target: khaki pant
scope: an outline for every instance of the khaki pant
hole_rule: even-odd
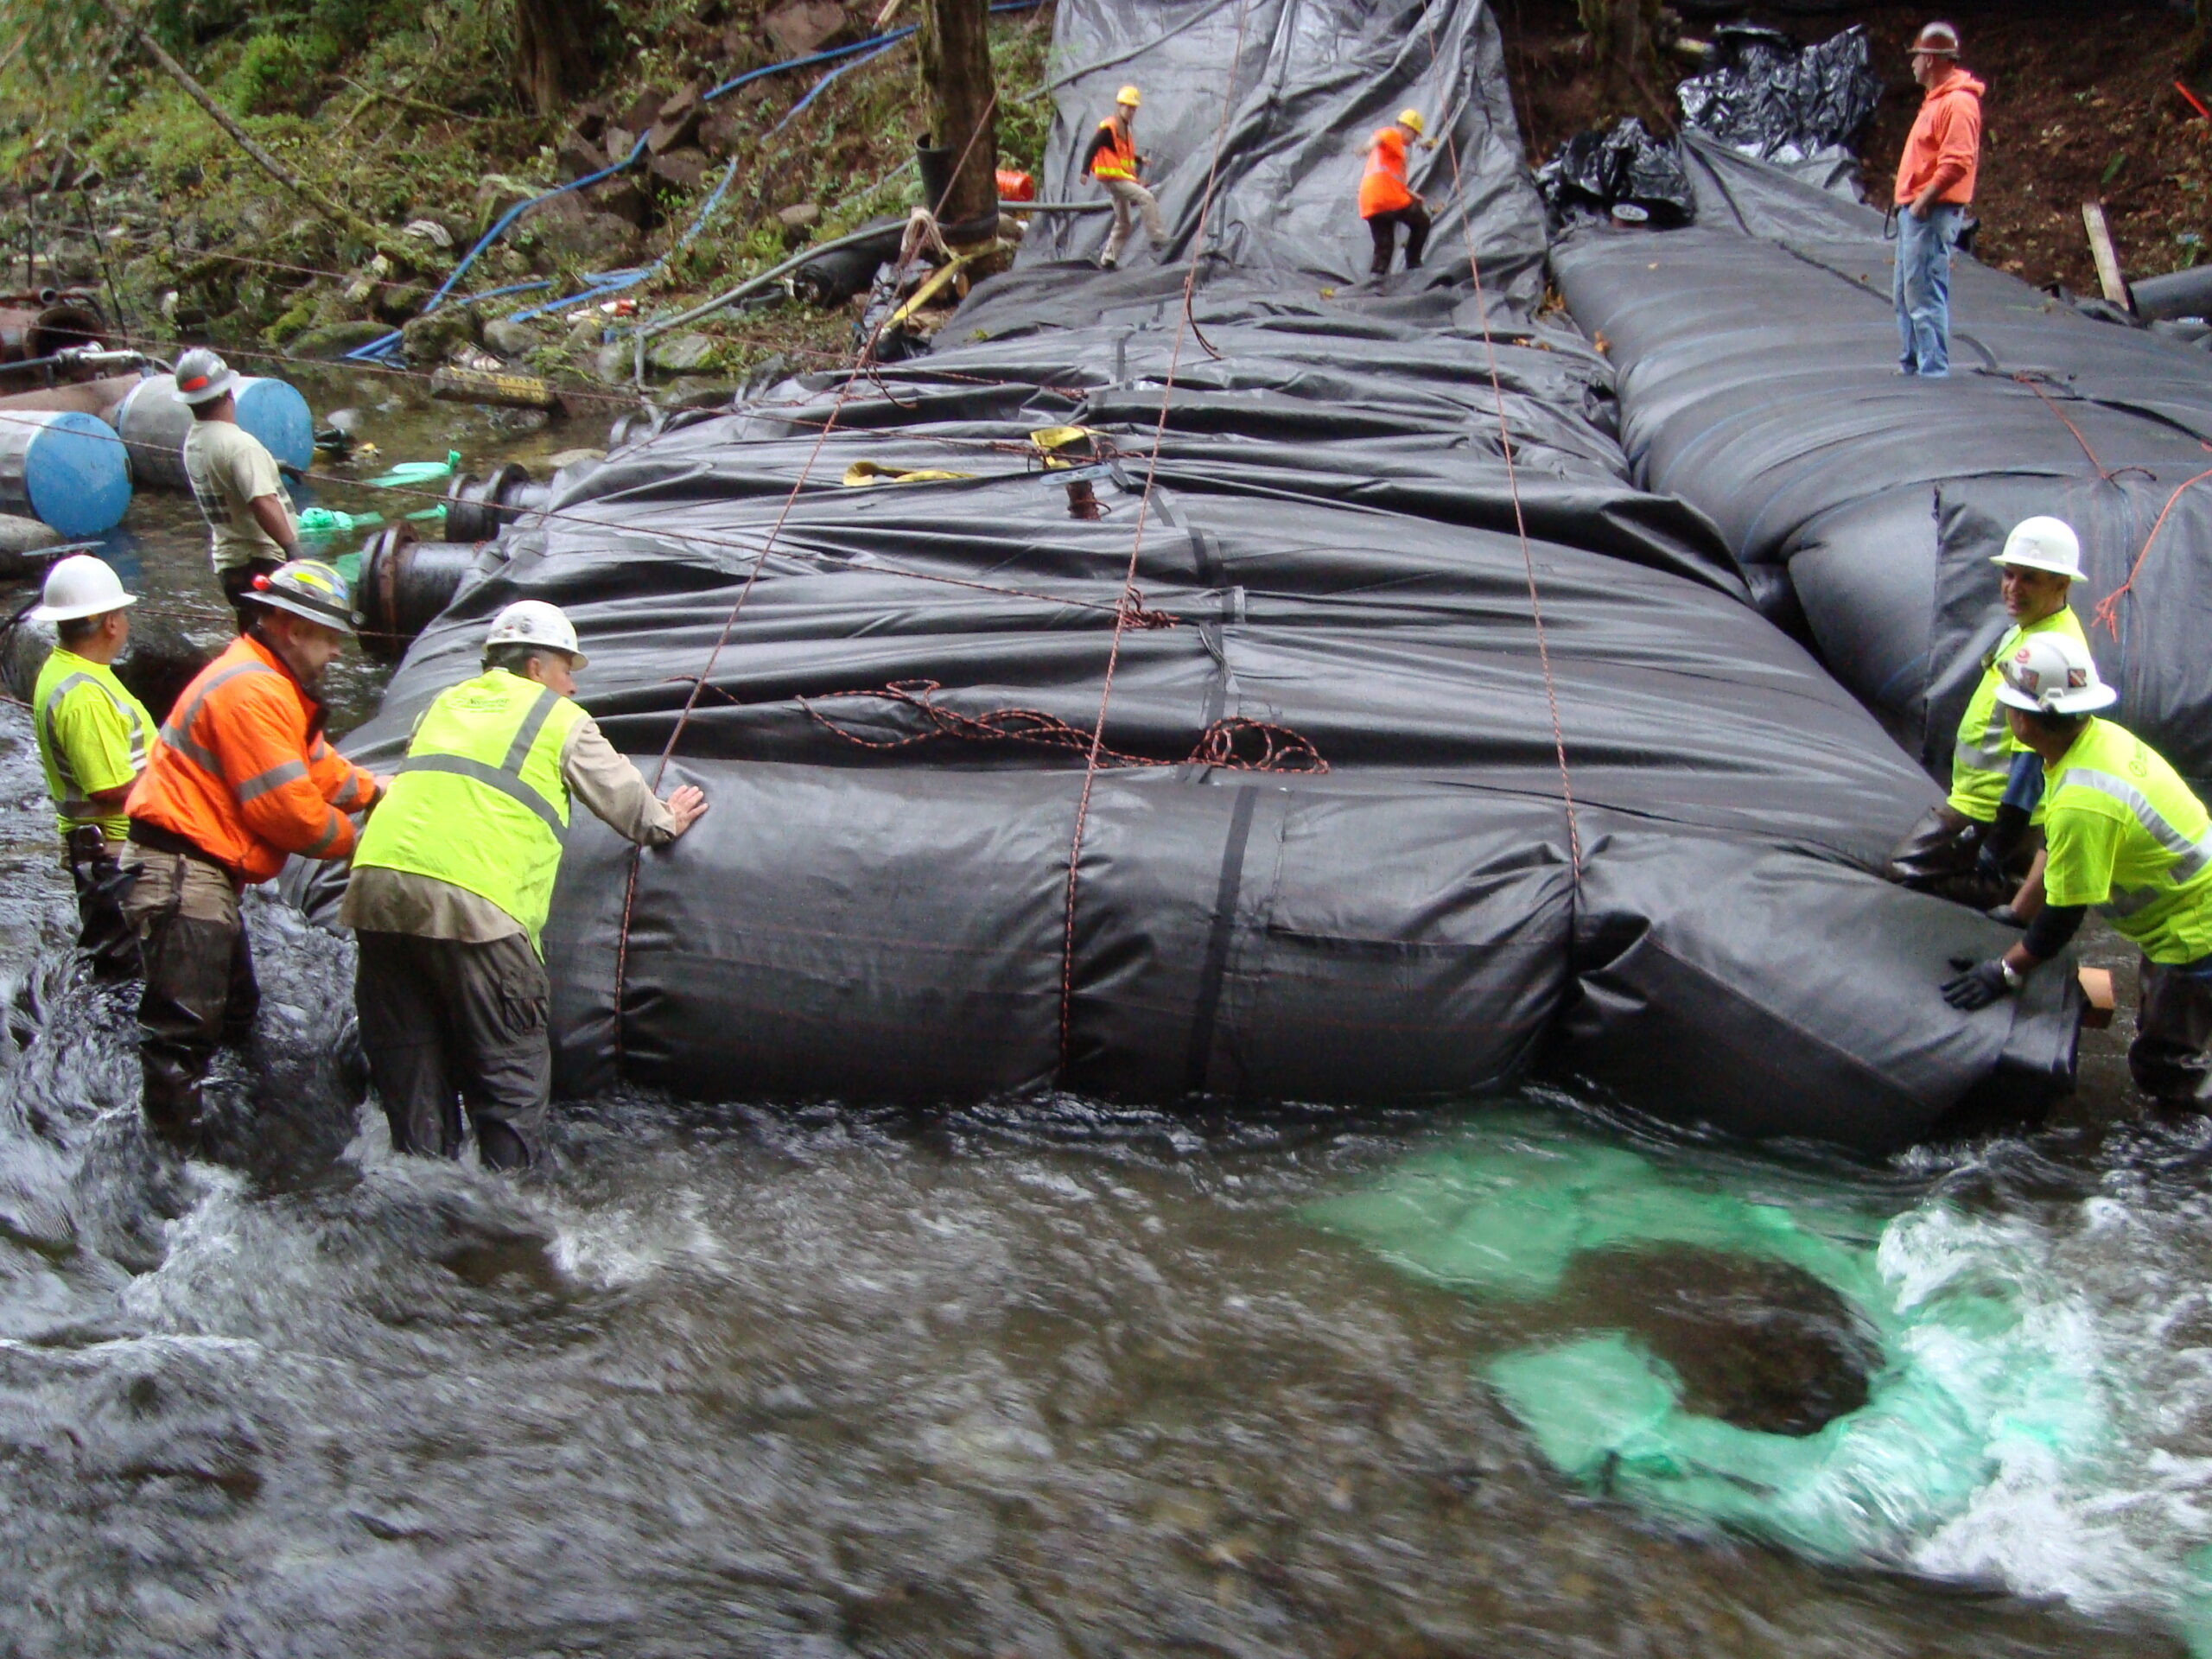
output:
[[[1107,265],[1116,264],[1129,238],[1135,218],[1141,213],[1148,242],[1155,248],[1166,239],[1156,200],[1149,190],[1133,180],[1105,179],[1100,181],[1113,202],[1113,224],[1101,260]]]
[[[480,944],[368,930],[358,931],[357,1009],[363,1046],[397,1151],[458,1158],[462,1142],[461,1109],[465,1103],[484,1164],[493,1168],[524,1168],[534,1160],[550,1096],[551,1068],[546,970],[527,940],[519,934]]]
[[[202,1084],[219,1043],[245,1041],[257,1012],[258,992],[235,886],[222,868],[200,857],[130,845],[121,861],[130,885],[121,912],[138,938],[146,978],[138,1009],[143,1110],[150,1128],[186,1152],[199,1152],[203,1137]]]

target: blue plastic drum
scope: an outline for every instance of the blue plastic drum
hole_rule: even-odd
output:
[[[275,378],[243,378],[235,394],[237,416],[241,427],[262,442],[281,466],[300,472],[308,469],[314,457],[314,424],[310,408],[304,396],[289,383]]]
[[[10,410],[0,412],[0,502],[15,510],[25,509],[62,535],[73,539],[99,536],[115,527],[125,515],[132,493],[124,448],[115,431],[93,416],[78,412]]]

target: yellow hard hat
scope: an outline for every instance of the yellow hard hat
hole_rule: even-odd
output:
[[[1402,111],[1396,118],[1397,123],[1408,128],[1418,136],[1425,136],[1425,123],[1418,110],[1409,107]]]
[[[1117,93],[1116,103],[1133,108],[1140,106],[1141,99],[1138,87],[1133,84],[1123,86]]]

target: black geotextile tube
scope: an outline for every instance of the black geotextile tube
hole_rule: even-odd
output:
[[[1988,523],[1956,539],[1942,525],[1953,499],[1979,499],[1991,512],[2058,514],[2082,534],[2088,578],[2073,594],[2083,620],[2125,581],[2164,503],[2212,462],[2212,385],[2202,353],[2149,331],[2102,324],[1966,257],[1954,268],[1952,377],[1940,382],[1897,376],[1891,254],[1874,212],[1691,135],[1685,142],[1700,205],[1697,226],[1662,234],[1580,227],[1554,249],[1554,272],[1570,310],[1618,370],[1622,436],[1639,481],[1699,506],[1716,522],[1764,611],[1806,628],[1824,661],[1938,777],[1946,775],[1957,702],[1930,696],[1971,671],[1999,623],[1995,573],[1982,561],[2003,539]],[[2092,630],[2101,666],[2124,690],[2119,714],[2200,783],[2212,777],[2212,689],[2193,621],[2212,610],[2212,565],[2180,553],[2203,524],[2199,485],[2184,491],[2133,589],[2116,601],[2114,627]]]
[[[1873,871],[1937,791],[1807,653],[1756,613],[1709,522],[1628,483],[1603,359],[1574,335],[1496,308],[1487,346],[1471,282],[1446,268],[1342,287],[1211,260],[1185,321],[1179,272],[1028,264],[979,288],[926,358],[863,376],[815,375],[660,432],[562,479],[548,515],[516,529],[416,645],[353,753],[389,766],[429,699],[473,671],[489,618],[521,596],[563,605],[591,657],[580,696],[619,747],[707,790],[712,810],[680,842],[638,855],[579,812],[546,938],[561,1089],[591,1092],[621,1078],[709,1098],[948,1101],[1055,1087],[1156,1103],[1451,1102],[1539,1071],[1685,1119],[1886,1150],[1924,1136],[1989,1085],[2029,1107],[2069,1078],[2079,995],[2065,966],[2036,976],[2029,997],[1969,1017],[1937,996],[1951,956],[1989,956],[2014,937],[1974,912],[1888,887]],[[1346,174],[1285,204],[1325,264],[1364,246]],[[1028,434],[1072,422],[1102,431],[1118,455],[1071,489]],[[1473,232],[1512,249],[1539,212],[1519,173],[1500,171],[1475,193],[1509,208]],[[1129,11],[1065,0],[1062,55],[1089,62]],[[1068,909],[1086,751],[1133,563],[1110,702]],[[1465,65],[1496,61],[1490,19],[1460,5]],[[1143,62],[1114,71],[1155,92],[1202,67]],[[1391,67],[1352,104],[1395,107],[1413,95]],[[1548,677],[1529,601],[1532,573],[1542,601]],[[1290,81],[1281,121],[1315,105]],[[1303,28],[1363,23],[1308,8]],[[1218,18],[1177,39],[1218,43]],[[883,482],[922,468],[964,477]]]

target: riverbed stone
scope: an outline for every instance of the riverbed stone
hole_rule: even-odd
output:
[[[716,340],[703,333],[688,331],[658,340],[649,348],[648,360],[652,367],[665,373],[683,373],[700,368],[711,359],[716,349]]]

